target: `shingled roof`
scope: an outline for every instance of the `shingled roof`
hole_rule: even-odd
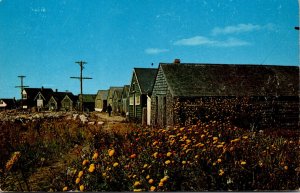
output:
[[[72,97],[73,94],[70,92],[54,92],[53,91],[52,96],[55,100],[59,102],[63,100],[66,95],[69,95],[67,96]]]
[[[97,98],[101,98],[102,100],[106,100],[108,96],[108,90],[98,90],[97,94]]]
[[[299,96],[299,67],[295,66],[285,66],[263,65],[244,65],[222,64],[191,64],[183,63],[179,64],[161,63],[159,68],[162,70],[172,94],[175,96],[267,96]]]
[[[136,75],[137,80],[141,90],[141,93],[144,94],[152,93],[152,89],[154,84],[155,78],[157,74],[158,69],[154,68],[134,68],[134,71]]]

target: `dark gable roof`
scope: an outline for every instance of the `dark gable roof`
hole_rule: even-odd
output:
[[[1,100],[4,101],[6,103],[7,107],[15,107],[16,105],[16,100],[14,99],[2,98],[4,99],[0,99],[1,102]]]
[[[24,88],[24,90],[25,90],[27,94],[27,98],[32,99],[32,100],[35,99],[35,98],[39,92],[44,96],[47,101],[51,96],[53,92],[54,91],[50,88]]]
[[[142,94],[145,94],[152,93],[153,86],[154,84],[155,78],[157,74],[158,69],[154,68],[134,68],[134,71],[136,75],[141,91]]]
[[[53,91],[52,96],[55,100],[59,102],[63,100],[63,99],[67,94],[69,96],[74,95],[70,92],[54,92]]]
[[[165,75],[167,83],[170,87],[171,91],[174,96],[267,96],[298,96],[299,92],[299,67],[295,66],[248,65],[218,64],[171,64],[161,63],[160,67]]]

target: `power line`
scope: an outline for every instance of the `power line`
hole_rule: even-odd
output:
[[[93,79],[89,77],[84,77],[82,76],[82,72],[84,68],[84,64],[87,64],[87,62],[81,61],[76,61],[78,62],[74,62],[80,65],[80,77],[69,77],[75,79],[79,79],[80,81],[80,96],[82,97],[79,97],[80,103],[80,107],[79,107],[82,112],[83,112],[83,79]]]

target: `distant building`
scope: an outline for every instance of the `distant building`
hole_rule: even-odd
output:
[[[121,112],[122,115],[127,115],[128,117],[129,113],[129,93],[130,85],[124,85],[121,96],[121,101],[122,105]]]
[[[149,100],[151,95],[153,86],[157,72],[157,68],[134,68],[133,70],[130,87],[129,92],[129,119],[131,120],[135,120],[142,123],[143,124],[145,124],[147,120],[147,114],[150,115],[150,113],[147,109],[147,100]],[[148,99],[147,98],[148,95]]]
[[[66,110],[65,107],[64,107],[62,102],[65,97],[65,96],[74,97],[74,95],[70,92],[56,92],[58,91],[54,92],[53,93],[49,100],[47,105],[48,109],[53,111],[62,110]],[[67,109],[70,110],[69,106],[71,105],[68,105]]]
[[[76,110],[78,106],[79,100],[78,96],[76,96],[71,93],[66,95],[65,95],[61,102],[61,106],[62,110],[67,111],[71,111]]]
[[[248,65],[212,64],[181,64],[178,60],[173,63],[160,63],[153,89],[151,106],[152,110],[151,117],[152,115],[151,123],[161,127],[179,125],[183,126],[197,123],[198,120],[205,121],[209,118],[220,120],[230,117],[232,122],[239,125],[251,128],[259,127],[260,128],[273,127],[290,128],[299,128],[299,67],[295,66]]]
[[[121,101],[122,93],[123,88],[121,89],[115,89],[112,96],[112,107],[113,111],[115,114],[119,114],[121,113],[122,105]]]
[[[23,107],[23,109],[29,109],[33,107],[36,107],[40,109],[45,108],[45,106],[50,98],[52,93],[53,93],[53,90],[49,88],[45,88],[44,87],[40,88],[24,88],[22,92],[23,97],[23,101],[21,102]]]
[[[0,110],[7,110],[16,109],[17,105],[17,103],[15,99],[10,99],[6,98],[4,99],[0,99]]]
[[[82,94],[84,95],[79,94],[78,97],[80,103],[80,98],[83,97],[82,99],[83,103],[83,110],[86,111],[94,111],[95,109],[95,104],[96,94]]]
[[[106,112],[107,104],[108,90],[99,90],[97,93],[95,100],[95,111],[104,112]]]
[[[114,112],[117,110],[113,108],[113,99],[114,91],[117,90],[120,92],[122,92],[123,87],[117,87],[113,86],[109,88],[107,98],[107,104],[108,102],[107,106],[109,103],[112,107],[112,111]]]

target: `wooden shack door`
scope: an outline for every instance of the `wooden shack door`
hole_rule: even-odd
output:
[[[167,118],[166,112],[167,108],[166,110],[166,97],[163,95],[159,96],[158,95],[157,105],[157,109],[158,107],[157,112],[157,123],[159,127],[165,127],[166,125],[166,116]]]

